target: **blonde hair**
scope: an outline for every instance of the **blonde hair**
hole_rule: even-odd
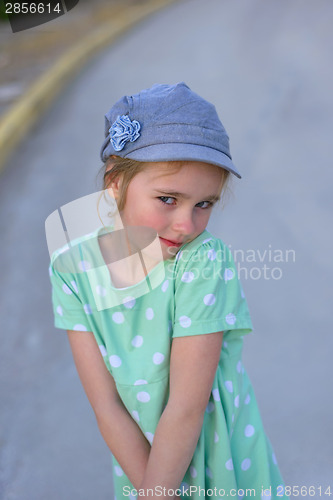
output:
[[[101,171],[103,175],[103,188],[104,190],[108,189],[115,180],[120,177],[122,181],[120,187],[117,202],[118,211],[121,212],[125,206],[127,190],[131,181],[137,174],[145,169],[151,163],[147,162],[141,162],[127,158],[123,158],[116,156],[110,156],[102,167]],[[230,172],[219,167],[222,172],[220,188],[219,192],[223,200],[229,184],[230,176]],[[168,163],[167,169],[169,173],[177,173],[187,161],[173,161]]]

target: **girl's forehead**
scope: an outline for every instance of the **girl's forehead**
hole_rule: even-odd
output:
[[[144,174],[139,182],[140,188],[145,187],[150,190],[177,195],[186,198],[196,196],[214,200],[219,199],[221,193],[223,174],[223,169],[214,165],[197,162],[179,162],[175,165],[176,162],[165,162],[160,164],[150,165],[140,173]]]
[[[167,181],[172,181],[180,172],[181,168],[174,168],[176,167],[165,165],[167,166],[163,166],[157,165],[159,166],[147,168],[147,177],[149,182],[153,183],[156,181],[160,182]]]
[[[222,169],[214,165],[204,163],[187,161],[183,161],[181,162],[161,162],[147,165],[143,171],[146,175],[148,182],[153,183],[156,181],[160,182],[162,181],[169,182],[173,180],[177,182],[183,177],[188,179],[188,176],[194,177],[206,176],[204,177],[210,176],[210,172],[215,178],[222,176]]]

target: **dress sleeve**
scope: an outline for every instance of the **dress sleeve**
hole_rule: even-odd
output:
[[[67,273],[61,273],[56,269],[51,259],[51,263],[49,269],[50,280],[52,285],[52,301],[54,316],[54,324],[56,328],[68,330],[89,331],[90,329],[87,319],[87,314],[89,314],[88,305],[83,303],[80,297],[77,280],[74,275]]]
[[[224,331],[224,337],[231,335],[242,336],[252,331],[252,324],[246,300],[237,274],[237,270],[229,248],[219,239],[212,237],[205,241],[193,251],[179,257],[175,281],[175,315],[173,333],[173,337],[180,337]]]

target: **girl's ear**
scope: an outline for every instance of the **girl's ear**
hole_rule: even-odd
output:
[[[111,183],[107,188],[110,196],[115,198],[117,200],[119,197],[122,184],[122,180],[121,176],[117,176]]]

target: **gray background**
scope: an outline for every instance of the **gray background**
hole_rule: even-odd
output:
[[[45,241],[44,224],[46,217],[60,206],[99,189],[96,176],[100,163],[98,154],[104,131],[103,115],[114,101],[126,93],[132,93],[156,83],[187,82],[195,91],[214,102],[230,136],[234,161],[243,174],[242,181],[234,180],[224,211],[218,207],[208,228],[236,250],[295,250],[296,261],[276,263],[267,257],[262,261],[239,263],[257,278],[264,266],[281,268],[282,279],[245,278],[241,275],[253,318],[255,333],[246,340],[244,363],[253,383],[267,432],[273,444],[286,484],[327,487],[332,481],[332,337],[329,308],[332,303],[332,239],[329,220],[332,207],[332,106],[333,70],[331,65],[333,5],[329,0],[277,0],[253,1],[188,0],[177,3],[142,23],[89,64],[69,87],[14,155],[0,179],[1,269],[1,344],[0,359],[1,381],[1,494],[7,500],[82,500],[113,498],[110,454],[98,432],[94,417],[78,380],[65,333],[54,329],[48,277],[49,258]]]

